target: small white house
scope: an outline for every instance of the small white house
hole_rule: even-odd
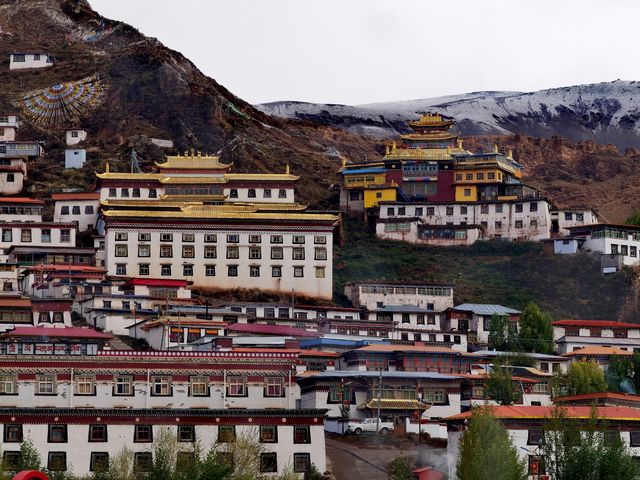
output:
[[[581,244],[581,249],[602,254],[606,256],[615,257],[621,257],[624,265],[633,266],[640,264],[640,226],[632,225],[620,225],[599,223],[591,225],[568,227],[572,237],[582,238],[585,242]]]
[[[16,132],[19,127],[19,119],[17,115],[0,115],[0,141],[15,141]]]
[[[19,158],[13,159],[0,158],[0,194],[7,195],[13,195],[18,194],[22,191],[27,169],[24,160]]]
[[[87,136],[86,130],[82,129],[70,129],[66,131],[66,146],[74,146],[86,140]]]
[[[47,53],[39,52],[41,53],[23,52],[12,52],[10,55],[10,70],[41,68],[49,67],[54,64],[54,57]]]
[[[54,222],[78,222],[78,230],[82,232],[87,230],[92,231],[96,225],[98,217],[99,199],[99,192],[75,192],[71,193],[66,193],[52,194],[51,198],[55,202],[54,213]]]
[[[65,149],[65,168],[82,168],[86,160],[86,149]]]
[[[562,235],[569,235],[568,227],[596,224],[599,220],[597,214],[594,210],[586,208],[568,208],[564,209],[559,209],[551,213],[552,224],[555,232],[556,230]]]

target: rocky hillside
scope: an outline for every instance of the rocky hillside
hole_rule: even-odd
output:
[[[492,91],[397,102],[369,104],[353,106],[282,101],[257,106],[263,111],[280,117],[305,119],[328,125],[335,125],[360,134],[364,133],[382,138],[393,136],[406,131],[406,119],[415,117],[421,113],[436,110],[457,120],[463,135],[490,135],[521,134],[538,137],[562,136],[574,142],[586,140],[604,144],[611,143],[622,149],[640,145],[640,82],[615,81],[596,84],[581,85],[531,92],[512,92]]]
[[[101,17],[85,0],[0,0],[0,51],[4,52],[0,64],[0,112],[14,112],[14,100],[26,92],[80,79],[98,73],[107,84],[106,97],[99,107],[83,114],[74,124],[89,131],[87,170],[71,172],[62,170],[64,129],[72,125],[61,123],[42,129],[28,123],[19,131],[20,139],[44,140],[47,155],[30,168],[31,191],[45,196],[50,189],[91,186],[95,169],[102,170],[105,158],[112,158],[116,168],[126,169],[131,147],[136,147],[149,164],[166,153],[151,145],[148,138],[172,139],[178,151],[192,148],[203,151],[218,152],[239,171],[283,171],[288,162],[293,172],[302,174],[300,193],[302,200],[322,205],[329,196],[329,187],[341,162],[340,155],[356,158],[375,154],[371,142],[339,129],[304,122],[278,119],[265,114],[235,96],[214,80],[205,76],[184,56],[165,47],[155,39],[145,37],[131,26]],[[57,59],[53,67],[38,70],[10,71],[7,53],[13,51],[49,52]]]

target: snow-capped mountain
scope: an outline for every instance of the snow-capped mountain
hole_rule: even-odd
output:
[[[455,118],[462,135],[477,135],[518,133],[541,137],[560,135],[572,141],[591,140],[601,143],[611,143],[621,148],[640,146],[640,82],[618,81],[573,86],[530,92],[488,91],[416,100],[358,105],[354,106],[285,101],[262,104],[257,106],[260,110],[276,116],[309,120],[318,123],[337,126],[361,134],[382,138],[389,138],[407,130],[406,121],[426,112],[437,111]]]

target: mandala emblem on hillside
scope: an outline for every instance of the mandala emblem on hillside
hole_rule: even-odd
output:
[[[107,84],[97,73],[79,80],[61,83],[42,89],[33,90],[19,97],[13,102],[33,124],[43,127],[50,127],[74,121],[85,116],[104,100]]]

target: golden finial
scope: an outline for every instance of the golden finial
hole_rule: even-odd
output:
[[[200,157],[202,156],[201,150],[200,152],[198,149],[197,154],[197,156]]]
[[[463,148],[463,140],[459,138],[458,140],[457,138],[457,148],[462,150]]]
[[[493,152],[495,153],[499,153],[499,149],[497,143],[494,143],[493,146]]]
[[[342,160],[342,168],[345,168],[347,164],[346,158],[343,157]]]
[[[513,152],[511,148],[510,147],[507,151],[507,157],[513,159]]]
[[[105,169],[105,173],[109,173],[110,165],[109,160],[106,161]]]
[[[185,150],[184,152],[184,156],[186,157],[189,156],[189,150]]]
[[[287,162],[286,167],[285,174],[289,175],[290,173],[290,167],[288,163]]]
[[[386,145],[386,155],[389,155],[390,153],[390,146],[388,145]]]
[[[392,148],[392,153],[395,154],[396,152],[396,143],[397,142],[393,141]]]

